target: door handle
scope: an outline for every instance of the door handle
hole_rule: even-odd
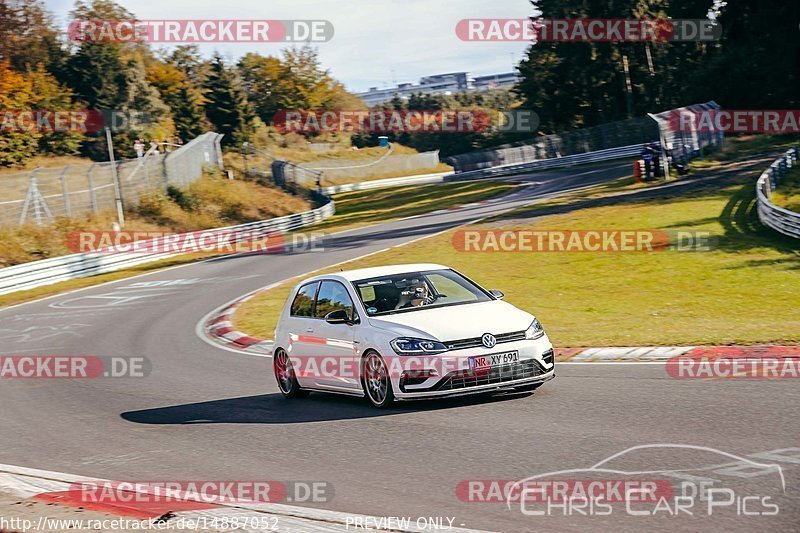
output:
[[[312,327],[308,327],[307,329],[306,327],[306,332],[311,333],[313,333],[314,329]]]

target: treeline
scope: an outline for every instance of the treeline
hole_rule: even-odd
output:
[[[796,109],[800,101],[798,74],[800,70],[800,3],[789,0],[713,0],[531,0],[532,5],[547,19],[591,17],[609,19],[647,18],[705,19],[711,11],[723,29],[720,41],[701,43],[684,42],[630,43],[596,42],[591,43],[545,42],[531,46],[519,67],[521,81],[517,90],[526,108],[534,109],[539,114],[543,131],[550,133],[590,126],[713,99],[725,109]]]
[[[377,145],[379,135],[386,135],[390,140],[413,148],[419,151],[440,150],[440,158],[531,137],[534,133],[505,131],[500,127],[507,124],[506,119],[500,116],[501,111],[511,111],[520,107],[521,99],[509,89],[496,89],[486,92],[459,92],[451,95],[431,94],[411,94],[407,100],[396,96],[390,101],[380,105],[373,106],[373,109],[412,111],[466,110],[475,111],[477,116],[486,116],[491,122],[491,128],[475,127],[476,131],[467,133],[433,133],[429,132],[376,134],[362,133],[352,135],[352,143],[357,147]]]
[[[202,58],[196,46],[179,46],[168,52],[151,49],[146,43],[90,42],[69,42],[65,34],[57,28],[41,0],[0,0],[0,111],[33,110],[111,110],[139,120],[114,134],[116,150],[124,157],[133,157],[135,140],[182,143],[188,141],[205,131],[213,130],[225,134],[224,144],[231,146],[253,138],[272,134],[267,127],[276,111],[283,109],[364,109],[363,102],[351,94],[320,65],[315,50],[309,47],[286,49],[279,58],[250,53],[231,66],[218,55],[210,59]],[[63,155],[79,154],[101,160],[107,158],[103,134],[58,133],[0,130],[0,166],[22,165],[37,153]],[[109,0],[77,1],[70,19],[91,20],[128,20],[136,18],[134,14]]]

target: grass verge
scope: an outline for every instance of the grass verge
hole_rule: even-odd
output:
[[[800,165],[791,169],[786,175],[782,177],[776,191],[774,191],[770,199],[775,204],[796,213],[800,213]]]
[[[336,215],[309,229],[320,230],[328,230],[334,228],[341,230],[356,226],[383,222],[483,200],[508,192],[516,186],[502,182],[488,181],[486,182],[474,182],[452,183],[422,186],[395,187],[351,192],[335,195]]]

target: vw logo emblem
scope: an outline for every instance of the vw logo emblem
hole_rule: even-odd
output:
[[[481,340],[483,345],[487,348],[492,348],[496,345],[497,341],[495,337],[491,334],[489,333],[485,333],[487,334],[482,335]]]

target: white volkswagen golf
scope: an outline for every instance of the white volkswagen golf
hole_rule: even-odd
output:
[[[456,271],[437,264],[410,264],[352,270],[317,276],[303,281],[294,288],[284,307],[276,330],[273,351],[273,366],[279,388],[286,398],[304,397],[312,390],[364,396],[376,407],[386,408],[395,400],[410,400],[509,390],[531,391],[555,376],[552,346],[539,321],[531,314],[502,301],[503,293],[485,289]]]

